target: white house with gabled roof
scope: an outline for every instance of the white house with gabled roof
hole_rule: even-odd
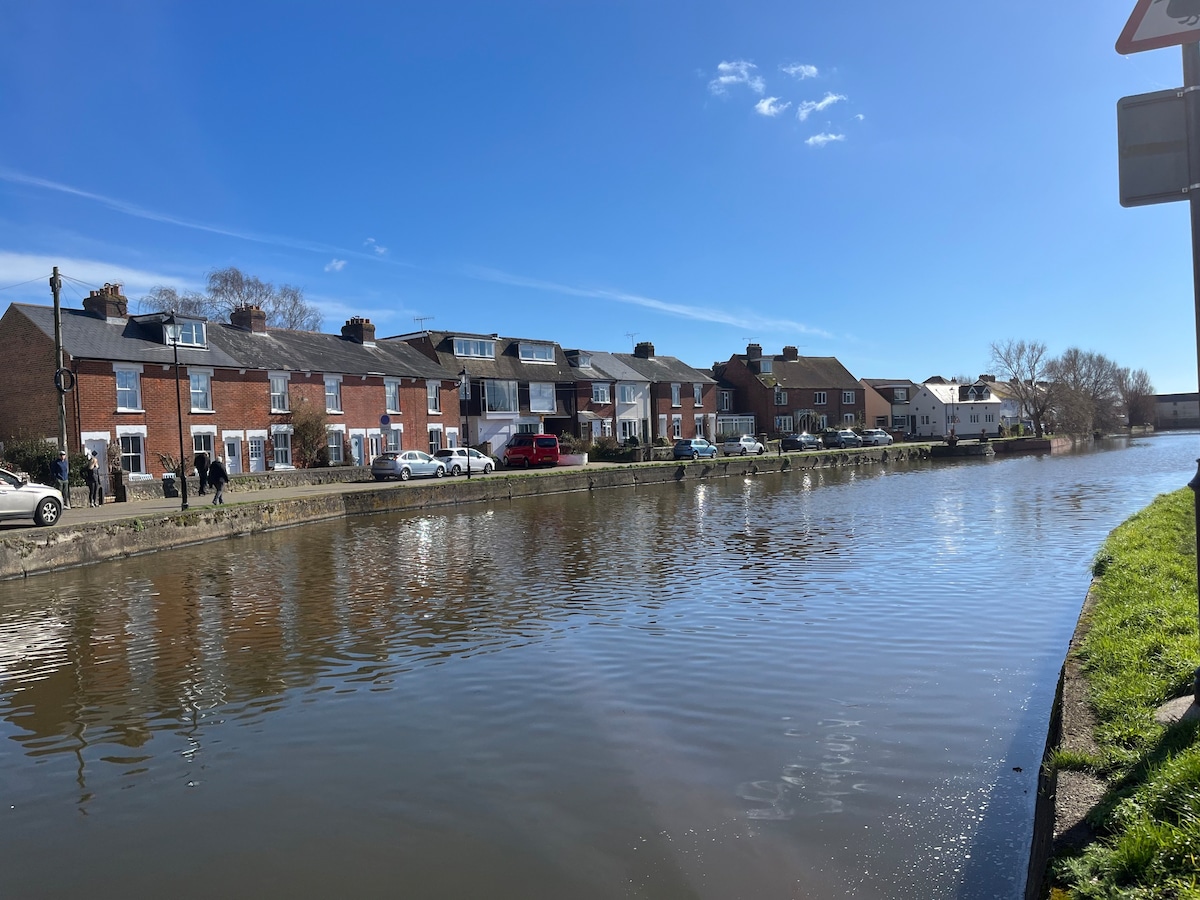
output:
[[[989,383],[982,380],[967,384],[946,381],[938,375],[921,384],[912,402],[912,414],[915,420],[915,433],[918,437],[937,438],[953,433],[962,438],[978,438],[982,432],[989,437],[997,437],[1001,419],[1002,400],[994,394]]]

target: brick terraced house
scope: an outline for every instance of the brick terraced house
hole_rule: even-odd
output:
[[[294,466],[291,414],[297,403],[308,401],[326,412],[329,461],[366,464],[383,449],[435,449],[458,444],[457,378],[403,342],[376,342],[370,320],[352,317],[337,335],[267,328],[265,312],[253,306],[235,309],[228,324],[163,313],[131,316],[119,285],[107,285],[85,298],[82,309],[61,309],[65,366],[75,374],[74,390],[67,394],[68,445],[72,450],[98,451],[103,460],[110,441],[120,444],[122,469],[134,480],[160,476],[164,470],[161,455],[178,456],[180,442],[174,355],[178,352],[185,454],[202,450],[223,457],[231,474]],[[53,307],[12,303],[0,320],[0,355],[9,365],[6,390],[0,394],[0,440],[28,437],[55,440],[58,432]],[[170,343],[167,324],[182,325],[177,345]]]

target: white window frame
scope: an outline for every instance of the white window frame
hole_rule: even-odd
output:
[[[894,400],[898,402],[907,402],[907,388],[896,388],[894,391]]]
[[[676,440],[682,439],[682,415],[673,415],[671,419],[671,429],[672,437]]]
[[[275,468],[284,467],[293,468],[292,455],[292,439],[293,429],[291,425],[272,425],[271,430],[271,437],[273,448],[272,462]]]
[[[168,325],[164,323],[164,343],[169,346],[173,344],[183,347],[206,348],[206,324],[202,321],[189,321],[179,320],[177,324],[179,328],[179,339],[173,343],[170,339]]]
[[[123,364],[125,365],[114,364],[113,368],[116,387],[117,412],[145,412],[142,407],[141,378],[143,371],[143,365]],[[123,392],[127,400],[131,388],[134,395],[135,405],[122,405],[121,401]],[[123,376],[132,376],[132,387],[121,388],[121,380]]]
[[[693,425],[694,423],[694,437],[699,438],[705,437],[704,428],[704,414],[694,415]]]
[[[271,413],[286,413],[290,411],[289,383],[290,375],[286,372],[268,372]],[[276,402],[282,399],[282,405]],[[281,386],[281,390],[276,389]]]
[[[783,434],[791,434],[794,430],[794,421],[792,415],[777,415],[775,418],[775,432]]]
[[[465,338],[455,338],[453,344],[455,357],[495,359],[495,341],[489,340]]]
[[[636,393],[637,389],[635,385],[629,384],[619,384],[618,391],[619,402],[626,404],[631,404],[636,402]]]
[[[827,392],[823,391],[816,391],[814,394],[814,406],[822,406],[827,405]]]
[[[787,399],[788,395],[786,391],[777,386],[774,391],[774,405],[779,406],[787,406]]]
[[[671,383],[671,407],[676,408],[681,407],[681,383]]]
[[[702,406],[703,402],[703,385],[698,383],[693,385],[693,402],[695,406]]]
[[[213,369],[205,368],[188,367],[189,387],[189,400],[191,412],[213,412],[212,386]],[[200,402],[196,403],[198,393]]]
[[[529,387],[529,394],[530,398],[529,409],[531,413],[556,413],[557,407],[554,382],[530,382]]]
[[[325,407],[327,413],[343,413],[341,392],[342,380],[342,376],[338,375],[324,375]],[[331,398],[332,397],[333,405],[331,405]]]
[[[733,404],[733,390],[721,389],[718,393],[718,412],[731,412]]]
[[[488,413],[519,413],[520,409],[519,402],[518,383],[514,380],[486,379],[484,383],[485,401],[485,408]],[[511,406],[500,407],[492,405],[499,400],[511,400]],[[498,387],[500,385],[506,386],[503,390]]]
[[[146,465],[146,448],[147,426],[120,426],[115,427],[116,439],[121,448],[121,468],[132,475],[139,474],[149,477]],[[126,467],[126,460],[135,457],[137,469]],[[127,443],[131,448],[136,445],[136,453],[126,451]]]
[[[842,404],[854,404],[856,401],[856,392],[852,390],[848,391],[843,391],[842,396]]]
[[[427,412],[432,413],[441,413],[440,392],[440,381],[434,380],[427,380],[426,384],[427,400]]]
[[[759,359],[759,374],[772,374],[773,368],[773,360],[767,358]]]
[[[609,383],[603,382],[592,382],[592,402],[595,403],[607,404],[611,403],[611,387]]]
[[[331,464],[340,464],[344,462],[344,455],[343,450],[345,431],[343,426],[326,426],[327,435],[326,442],[327,455]]]
[[[400,404],[401,390],[400,392],[401,379],[384,378],[385,398],[385,410],[389,413],[401,413],[401,408]]]
[[[536,363],[555,363],[554,345],[536,342],[518,342],[518,355],[521,362]]]
[[[849,425],[853,424],[856,419],[856,415],[853,413],[843,413],[843,423]]]

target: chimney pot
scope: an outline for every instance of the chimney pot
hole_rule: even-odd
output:
[[[88,297],[84,299],[83,304],[84,310],[99,318],[114,322],[124,321],[128,316],[128,309],[127,298],[121,293],[122,285],[106,283],[101,289],[91,291]]]
[[[253,333],[267,333],[267,328],[266,322],[267,318],[265,311],[256,306],[242,306],[234,309],[230,316],[230,323],[234,326]]]

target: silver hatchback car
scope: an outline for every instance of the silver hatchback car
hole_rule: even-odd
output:
[[[0,519],[31,519],[39,526],[49,526],[54,524],[60,519],[63,507],[63,496],[56,488],[30,482],[27,475],[10,471],[5,469],[0,469]]]
[[[445,448],[437,450],[433,456],[444,464],[449,475],[456,476],[469,471],[473,473],[489,474],[495,467],[495,461],[490,457],[473,448],[456,447],[458,448]]]
[[[428,454],[417,450],[387,451],[374,458],[371,465],[371,472],[376,481],[381,481],[394,476],[405,482],[414,476],[433,476],[441,479],[446,473],[445,465]]]

